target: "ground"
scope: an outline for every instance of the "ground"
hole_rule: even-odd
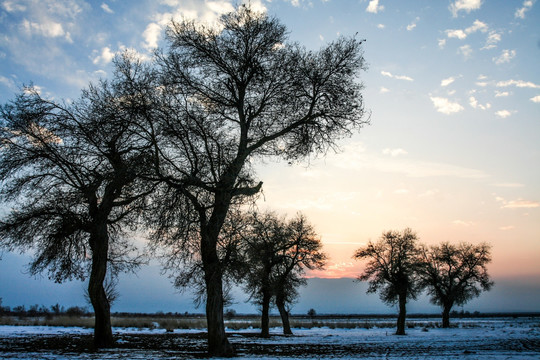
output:
[[[394,329],[374,327],[369,329],[361,328],[345,329],[328,327],[305,329],[294,329],[294,336],[281,336],[279,327],[272,329],[272,336],[268,339],[259,339],[256,328],[229,332],[230,341],[236,346],[239,358],[246,359],[340,358],[375,359],[461,359],[476,360],[499,359],[540,359],[540,318],[498,318],[485,319],[460,320],[452,329],[440,329],[433,325],[433,320],[427,321],[422,326],[422,321],[415,321],[414,328],[409,328],[406,336],[393,335]],[[206,349],[205,333],[198,330],[177,330],[171,332],[161,329],[114,328],[117,348],[92,352],[92,329],[75,327],[0,326],[0,359],[179,359],[204,358]]]

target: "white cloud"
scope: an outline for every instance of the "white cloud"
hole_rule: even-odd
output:
[[[366,12],[375,13],[375,14],[379,12],[380,11],[384,10],[384,6],[380,5],[379,4],[379,0],[370,0],[370,1],[366,9]]]
[[[459,29],[455,30],[446,30],[447,37],[450,38],[457,38],[461,40],[466,38],[467,36],[467,34],[462,30]]]
[[[515,227],[511,225],[509,226],[503,226],[499,228],[500,230],[505,231],[511,230],[515,228]]]
[[[462,226],[467,227],[475,225],[474,222],[470,221],[456,220],[455,219],[452,223],[457,226]]]
[[[515,86],[521,88],[531,88],[540,89],[540,85],[533,83],[529,81],[518,80],[510,79],[512,80],[501,81],[497,82],[496,86],[499,87]]]
[[[378,23],[377,28],[382,29],[386,28],[385,27],[385,25],[383,24],[379,24]]]
[[[102,3],[101,6],[102,9],[106,12],[110,14],[113,14],[114,12],[106,3]]]
[[[322,41],[324,41],[324,39],[323,35],[319,34],[319,39]]]
[[[438,44],[439,48],[443,49],[445,47],[446,43],[446,39],[438,39]]]
[[[381,74],[384,76],[400,80],[413,81],[415,81],[411,77],[403,75],[395,75],[387,71],[381,71]]]
[[[510,95],[510,93],[506,91],[499,91],[495,90],[495,97],[506,97]]]
[[[488,31],[488,25],[483,22],[477,19],[473,23],[473,25],[465,29],[465,31],[468,35],[469,34],[479,31],[484,32],[484,33]]]
[[[458,0],[451,4],[449,8],[455,18],[456,17],[458,16],[459,11],[466,11],[464,12],[469,13],[473,10],[477,10],[481,7],[482,3],[482,0]]]
[[[455,81],[455,78],[453,77],[448,77],[450,78],[443,79],[441,82],[441,86],[444,87],[448,86],[449,85]]]
[[[94,64],[103,63],[101,64],[106,64],[110,63],[113,59],[115,55],[111,50],[109,47],[104,47],[99,55],[94,58],[93,61]]]
[[[22,12],[26,10],[26,6],[25,5],[19,4],[15,1],[5,1],[2,3],[2,7],[8,12]]]
[[[401,148],[392,149],[388,148],[387,148],[382,151],[383,154],[392,156],[393,157],[394,157],[401,155],[405,155],[409,153],[405,150]]]
[[[508,49],[504,50],[503,51],[499,57],[493,57],[492,60],[498,65],[505,63],[509,63],[516,55],[516,51],[514,50],[506,50]]]
[[[503,118],[503,119],[508,117],[512,115],[512,113],[508,110],[500,110],[494,113],[498,117]]]
[[[510,209],[519,208],[535,208],[540,207],[540,202],[520,199],[516,200],[510,201],[504,203],[503,208],[512,208]]]
[[[156,23],[151,23],[149,24],[148,24],[144,32],[143,33],[143,37],[145,41],[144,46],[146,49],[151,50],[157,48],[159,38],[162,32],[162,27],[160,24]]]
[[[470,96],[469,101],[470,106],[476,109],[479,108],[477,109],[485,110],[491,108],[491,104],[490,103],[486,103],[486,105],[479,104],[477,100],[474,96]]]
[[[409,31],[411,31],[417,26],[417,22],[418,22],[420,18],[418,17],[416,17],[414,21],[405,28]]]
[[[529,99],[531,100],[531,101],[536,103],[540,103],[540,95],[536,95],[538,96],[535,96]]]
[[[485,46],[481,49],[486,50],[488,50],[494,48],[496,48],[496,44],[501,41],[501,34],[497,33],[496,31],[492,30],[491,32],[490,30],[488,37],[487,37]]]
[[[465,109],[457,102],[451,102],[449,99],[440,97],[430,97],[431,101],[432,101],[434,106],[438,112],[449,115],[450,114],[459,112]]]
[[[65,37],[68,41],[71,40],[69,34],[64,31],[62,24],[57,22],[51,21],[41,22],[43,23],[34,22],[24,19],[21,25],[23,29],[29,36],[34,34],[46,37],[54,38],[59,37]]]
[[[522,7],[518,9],[517,9],[514,15],[517,18],[525,19],[525,13],[533,7],[534,1],[529,0],[525,0],[527,1],[524,1]]]
[[[398,189],[394,191],[395,194],[400,195],[406,195],[410,192],[409,191],[408,189]]]
[[[379,92],[379,93],[383,94],[391,91],[387,88],[381,86]]]
[[[2,84],[7,87],[13,90],[16,88],[15,83],[13,80],[13,79],[8,78],[4,76],[0,75],[0,84]]]
[[[460,47],[459,48],[458,53],[461,53],[463,56],[465,60],[470,58],[472,54],[473,51],[470,45],[467,44]]]

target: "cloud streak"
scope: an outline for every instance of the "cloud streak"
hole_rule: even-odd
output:
[[[381,75],[383,75],[383,76],[395,79],[409,81],[414,81],[414,79],[408,76],[402,75],[395,75],[387,71],[381,71]]]
[[[449,99],[441,97],[430,97],[431,100],[433,104],[437,111],[442,113],[448,115],[455,113],[457,113],[464,110],[464,107],[459,104],[460,103],[450,101]]]

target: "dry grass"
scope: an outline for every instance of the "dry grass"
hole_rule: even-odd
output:
[[[207,325],[205,317],[197,316],[168,317],[160,316],[143,316],[139,317],[111,316],[112,327],[130,328],[166,329],[170,331],[176,329],[206,329]],[[396,326],[395,321],[389,321],[357,319],[321,319],[293,318],[291,320],[291,327],[308,329],[326,327],[333,329],[346,329],[363,328],[367,329],[378,328],[392,328]],[[59,315],[50,317],[24,317],[6,316],[0,317],[0,325],[52,326],[75,327],[82,327],[91,328],[94,324],[94,318],[90,316],[75,316]],[[260,328],[260,318],[254,316],[234,318],[225,321],[225,326],[231,330],[254,329]],[[434,328],[439,326],[438,322],[419,322],[410,321],[406,324],[410,328]],[[281,327],[281,321],[279,317],[270,317],[270,327]]]

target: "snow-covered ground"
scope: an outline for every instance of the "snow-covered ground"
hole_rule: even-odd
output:
[[[540,320],[536,318],[498,318],[484,319],[457,320],[458,328],[444,329],[422,326],[422,321],[415,319],[416,327],[409,329],[406,336],[394,336],[394,328],[348,329],[316,328],[308,329],[293,329],[294,336],[281,336],[281,328],[273,328],[269,340],[256,337],[257,329],[252,329],[229,332],[230,341],[235,344],[242,359],[340,358],[355,359],[441,359],[497,360],[508,359],[540,359]],[[67,348],[32,348],[32,342],[43,344],[56,338],[71,338],[90,337],[93,329],[31,326],[0,326],[0,359],[181,359],[199,357],[205,344],[204,337],[200,330],[176,330],[171,334],[162,329],[114,328],[119,348],[94,352],[78,351]],[[156,341],[150,346],[141,349],[141,337],[147,341]],[[434,319],[425,319],[424,324],[433,324]],[[28,344],[18,348],[10,343]]]

